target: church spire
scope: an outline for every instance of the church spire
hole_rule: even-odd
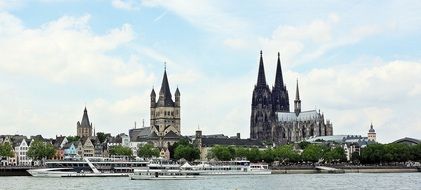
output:
[[[262,51],[260,51],[260,59],[259,68],[258,75],[257,86],[266,86],[266,81],[264,67],[262,55]]]
[[[86,127],[90,127],[90,123],[88,115],[86,105],[84,111],[84,112],[81,123],[81,126]]]
[[[294,100],[300,100],[299,89],[298,83],[298,79],[297,78],[296,89],[296,99]]]
[[[294,101],[294,112],[296,113],[297,117],[301,111],[301,102],[299,94],[298,80],[297,78],[296,93],[296,97]]]
[[[167,77],[166,68],[165,68],[163,77],[161,87],[159,94],[159,97],[158,102],[159,106],[172,106],[173,104],[171,92],[169,86],[168,78]]]
[[[278,52],[277,66],[275,80],[275,88],[282,88],[284,86],[282,72],[280,57],[280,53]]]

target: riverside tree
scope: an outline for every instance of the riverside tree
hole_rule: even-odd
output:
[[[13,149],[12,148],[10,144],[8,143],[2,143],[4,144],[0,144],[0,157],[13,157],[14,155]]]
[[[27,156],[35,160],[40,160],[49,159],[53,157],[55,153],[55,150],[52,144],[43,142],[44,141],[38,140],[36,140],[31,143],[27,153]]]
[[[310,144],[306,146],[306,147],[303,151],[301,155],[302,160],[305,161],[314,163],[317,162],[322,158],[324,153],[324,148],[323,150],[322,146],[315,144]]]
[[[190,144],[186,145],[178,145],[175,150],[174,153],[174,158],[177,159],[181,159],[183,158],[189,161],[192,161],[200,158],[200,150],[192,145]]]
[[[146,158],[159,157],[160,153],[160,151],[152,145],[150,144],[146,144],[144,145],[140,145],[138,151],[138,156],[141,157]]]
[[[109,153],[111,155],[130,156],[134,155],[133,154],[132,149],[128,147],[125,147],[121,145],[116,145],[118,146],[114,146],[110,148]]]
[[[294,150],[293,146],[291,145],[283,145],[276,147],[274,150],[274,159],[283,163],[287,163],[296,162],[300,160],[300,156],[298,152]]]

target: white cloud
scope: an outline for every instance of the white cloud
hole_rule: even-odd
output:
[[[112,2],[112,6],[118,9],[131,10],[138,10],[140,8],[140,4],[139,1],[135,0],[113,0]]]
[[[259,37],[258,42],[262,48],[268,53],[272,55],[275,55],[277,51],[280,51],[283,58],[293,65],[297,65],[310,62],[324,55],[329,51],[339,47],[345,46],[357,43],[366,38],[392,28],[391,26],[386,26],[366,25],[351,27],[348,26],[344,27],[345,23],[341,23],[341,20],[339,16],[335,14],[331,14],[324,20],[317,19],[305,25],[294,26],[290,25],[281,25],[273,31],[271,37]],[[343,26],[345,29],[341,30]]]
[[[224,40],[224,45],[225,45],[232,48],[240,49],[247,48],[248,46],[248,45],[244,40],[237,38],[232,38]]]
[[[88,23],[90,16],[76,17],[62,17],[59,19],[45,24],[38,28],[25,28],[21,23],[19,19],[7,13],[2,13],[0,16],[0,48],[2,52],[0,59],[0,64],[1,72],[4,73],[42,77],[54,82],[61,83],[65,83],[70,81],[99,80],[110,77],[103,74],[106,73],[112,73],[116,74],[125,69],[125,65],[122,59],[117,58],[107,55],[108,51],[112,51],[134,39],[134,34],[130,25],[125,24],[120,28],[112,29],[104,35],[96,35],[91,31]]]
[[[242,30],[246,29],[248,26],[247,22],[230,14],[226,11],[222,10],[221,6],[217,6],[214,1],[209,1],[205,0],[201,1],[175,0],[143,0],[142,5],[150,7],[162,7],[176,14],[182,18],[186,20],[195,26],[202,28],[209,31],[221,33],[233,34],[237,34]]]
[[[115,55],[111,56],[110,52],[121,50],[136,38],[130,25],[124,23],[121,27],[113,28],[101,35],[95,34],[89,24],[90,16],[74,17],[65,16],[46,23],[38,27],[25,27],[20,19],[11,14],[2,12],[0,16],[0,73],[4,79],[0,82],[2,88],[0,106],[7,109],[0,110],[2,125],[1,134],[19,133],[27,135],[42,134],[50,137],[56,134],[70,135],[75,133],[75,122],[81,119],[84,103],[87,103],[91,118],[99,130],[108,131],[113,133],[124,132],[132,125],[132,121],[139,119],[145,109],[146,94],[141,87],[150,86],[155,77],[145,66],[140,63],[139,54],[130,55],[127,61],[122,57]]]
[[[386,142],[406,136],[414,136],[413,131],[417,131],[419,127],[419,122],[416,115],[420,101],[412,92],[417,91],[417,85],[421,80],[421,62],[396,60],[389,62],[377,64],[371,64],[364,67],[356,67],[356,64],[351,64],[324,69],[314,69],[307,73],[300,74],[299,80],[300,84],[300,95],[302,99],[302,105],[307,109],[312,109],[316,106],[325,112],[325,117],[331,119],[334,123],[335,134],[357,134],[366,135],[370,122],[373,122],[378,134],[379,141]],[[287,84],[290,93],[294,91],[292,82],[294,78],[287,75]],[[404,125],[405,130],[401,130]]]

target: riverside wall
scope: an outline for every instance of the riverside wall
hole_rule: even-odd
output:
[[[293,168],[295,167],[277,168],[273,168],[272,170],[272,174],[306,174],[327,173],[404,173],[421,172],[421,168],[417,167],[392,167],[388,166],[362,167],[357,167],[359,166],[353,167],[348,166],[346,167],[331,167],[337,169],[339,169],[334,171],[320,170],[313,167],[307,167],[305,168],[301,167]]]

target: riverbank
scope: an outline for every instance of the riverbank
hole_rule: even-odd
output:
[[[384,166],[348,166],[344,167],[330,167],[335,169],[333,170],[324,170],[318,169],[314,167],[296,167],[298,168],[290,167],[281,168],[272,169],[272,174],[305,174],[328,173],[406,173],[421,172],[421,168],[415,167],[404,167]]]

